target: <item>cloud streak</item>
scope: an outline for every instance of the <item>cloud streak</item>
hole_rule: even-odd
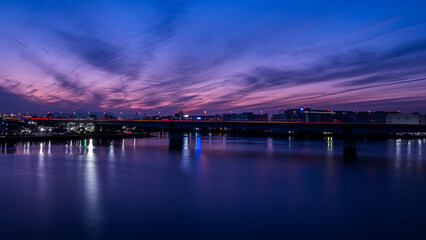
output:
[[[426,33],[423,29],[426,21],[423,1],[414,1],[410,4],[397,3],[378,14],[374,9],[380,3],[372,2],[370,10],[356,3],[332,5],[339,9],[330,10],[312,1],[310,10],[301,4],[291,4],[287,2],[267,3],[251,0],[244,7],[232,1],[149,1],[142,3],[113,2],[68,4],[50,2],[45,4],[53,11],[46,11],[27,2],[13,8],[1,22],[0,35],[15,37],[0,40],[0,47],[6,50],[0,58],[1,94],[8,99],[18,98],[31,103],[29,109],[54,111],[63,108],[112,111],[137,111],[171,113],[181,110],[195,112],[217,113],[231,111],[275,111],[279,107],[296,107],[302,105],[317,107],[379,108],[389,106],[408,111],[417,111],[426,105],[424,82],[426,78]],[[11,4],[3,3],[3,8],[11,8]],[[15,107],[13,103],[7,107],[8,112]],[[354,18],[346,17],[349,11]],[[25,109],[25,103],[18,106]],[[36,23],[28,24],[36,19]],[[66,19],[61,16],[68,14]]]

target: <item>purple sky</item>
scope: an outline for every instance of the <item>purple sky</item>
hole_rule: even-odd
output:
[[[276,113],[278,108],[307,106],[313,108],[355,110],[393,110],[426,112],[426,1],[322,1],[318,1],[210,0],[92,1],[31,1],[3,0],[0,4],[0,112],[108,111],[119,112],[173,113],[181,110],[191,113],[214,113],[250,111]]]

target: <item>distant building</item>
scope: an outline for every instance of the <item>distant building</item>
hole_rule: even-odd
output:
[[[22,120],[16,119],[4,119],[0,120],[0,132],[1,134],[10,133],[18,133],[19,130],[26,124],[21,121]]]
[[[419,124],[425,121],[423,116],[418,113],[407,114],[403,114],[399,112],[388,112],[380,111],[372,112],[344,111],[322,110],[314,110],[310,108],[302,108],[298,109],[289,109],[279,110],[278,114],[273,114],[272,119],[274,121],[299,122],[333,122],[356,123],[376,123],[399,124]]]
[[[173,116],[161,116],[161,118],[159,119],[164,120],[173,120],[176,118]]]
[[[0,120],[0,134],[1,134],[5,133],[8,129],[8,125],[7,121],[5,121],[1,119]]]
[[[223,120],[223,116],[218,114],[214,115],[207,115],[195,116],[193,117],[196,118],[191,120],[195,120],[212,121],[221,121]]]
[[[373,112],[369,111],[371,112],[357,112],[354,115],[353,121],[349,121],[347,122],[358,123],[386,123],[386,117],[388,113],[386,112],[381,111]]]
[[[104,119],[107,120],[117,120],[117,117],[115,117],[108,113],[104,114]]]
[[[426,124],[426,115],[422,115],[421,118],[421,124]]]
[[[150,116],[146,119],[149,120],[159,120],[162,118],[158,115],[153,115],[155,116]]]
[[[353,112],[347,111],[343,111],[321,110],[314,110],[310,108],[302,108],[298,109],[289,109],[279,110],[279,114],[273,114],[272,119],[273,120],[292,122],[343,122],[352,121],[354,117],[352,116]]]
[[[390,113],[386,115],[386,123],[391,124],[420,124],[422,121],[422,116],[418,113],[407,114],[395,113]]]
[[[234,113],[230,114],[223,114],[223,120],[226,121],[240,121],[249,120],[253,121],[257,120],[257,121],[261,120],[265,121],[268,120],[268,114],[255,114],[251,112],[245,112],[238,114]]]
[[[180,112],[174,115],[174,119],[177,120],[185,120],[185,116],[187,119],[189,116],[184,114],[183,110],[182,112],[181,110]]]

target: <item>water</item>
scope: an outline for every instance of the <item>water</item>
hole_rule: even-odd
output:
[[[167,136],[151,138],[116,140],[88,140],[61,142],[26,142],[13,145],[1,144],[0,163],[0,239],[301,239],[306,238],[349,239],[426,239],[426,156],[426,140],[405,140],[359,141],[357,160],[347,160],[342,157],[341,143],[330,138],[322,140],[297,140],[290,138],[245,138],[225,136],[202,136],[198,134],[190,134],[185,137],[183,151],[169,151]]]

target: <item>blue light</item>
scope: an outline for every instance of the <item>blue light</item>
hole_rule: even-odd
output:
[[[200,117],[195,118],[198,120],[199,120],[203,119]]]
[[[303,106],[302,108],[300,108],[301,111],[305,111],[304,110]]]

